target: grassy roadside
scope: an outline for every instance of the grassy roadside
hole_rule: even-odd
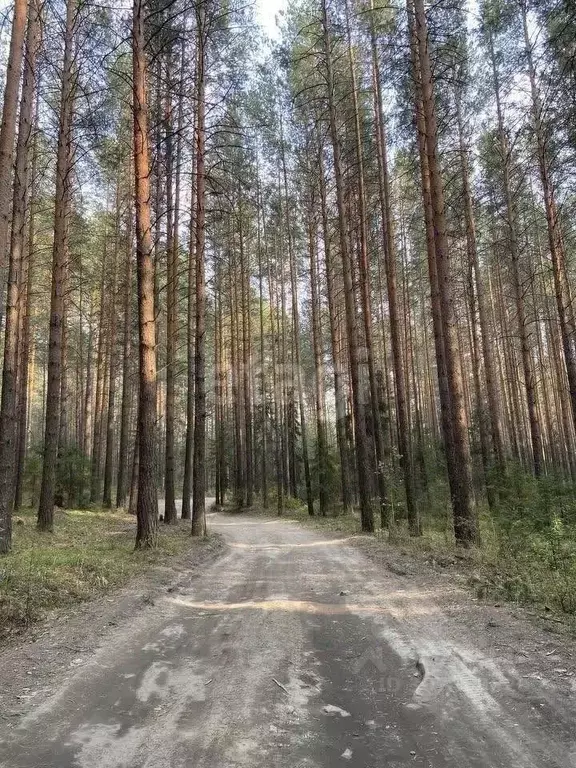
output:
[[[39,533],[36,528],[35,512],[26,510],[15,518],[13,548],[10,554],[0,559],[0,642],[21,631],[44,615],[46,611],[97,597],[123,585],[132,578],[153,566],[167,564],[175,557],[194,547],[202,547],[204,542],[191,539],[188,521],[162,527],[158,547],[148,551],[134,551],[134,518],[119,511],[101,510],[69,510],[56,512],[54,534]]]
[[[448,527],[427,528],[420,538],[409,537],[406,527],[398,526],[392,535],[378,528],[374,534],[361,534],[359,515],[310,516],[305,506],[291,500],[282,517],[316,529],[340,532],[347,536],[358,536],[357,543],[379,559],[387,553],[403,559],[406,566],[415,560],[436,570],[451,571],[479,599],[513,602],[531,609],[550,626],[562,625],[576,633],[576,560],[574,554],[574,539],[571,531],[562,530],[530,535],[511,534],[506,536],[499,532],[489,516],[485,515],[480,519],[482,547],[463,551],[455,547]],[[272,504],[266,511],[257,506],[250,512],[256,514],[276,515]]]

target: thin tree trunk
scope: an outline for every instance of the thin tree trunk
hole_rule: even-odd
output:
[[[85,374],[86,378],[82,408],[82,426],[80,438],[80,445],[82,453],[87,457],[90,455],[91,449],[92,417],[93,381],[93,355],[94,333],[94,314],[93,310],[94,298],[93,290],[91,291],[89,305],[87,321],[88,327],[88,334],[86,358],[86,370]]]
[[[20,346],[18,411],[18,455],[16,472],[14,504],[16,510],[22,506],[22,499],[25,463],[27,453],[28,431],[30,416],[31,394],[34,368],[33,341],[30,330],[32,311],[32,291],[34,276],[35,238],[35,199],[31,193],[28,204],[29,210],[29,223],[27,235],[27,247],[21,277],[21,283],[23,287],[20,312],[21,340]],[[38,108],[39,96],[39,83],[37,83],[36,92],[35,124],[32,151],[31,171],[29,175],[29,183],[33,185],[36,175],[38,148],[38,130],[39,112]]]
[[[197,154],[194,148],[192,155],[191,188],[191,207],[189,227],[189,241],[187,275],[188,279],[186,344],[187,358],[186,426],[184,470],[181,519],[192,520],[192,481],[193,459],[194,429],[195,375],[195,306],[194,291],[196,270],[195,247],[196,238],[195,231],[196,205],[196,168]],[[197,122],[197,111],[195,111],[193,121],[193,135],[196,148]],[[198,59],[197,57],[195,77],[197,82],[198,72]]]
[[[116,361],[117,353],[116,318],[117,268],[119,244],[120,212],[119,180],[117,181],[115,230],[112,263],[112,273],[110,282],[109,313],[110,320],[109,341],[109,366],[108,389],[108,403],[106,427],[106,447],[104,471],[103,504],[105,508],[112,508],[112,490],[115,450],[114,437],[117,365]]]
[[[274,316],[277,312],[277,303],[274,299],[274,293],[271,273],[270,254],[268,249],[266,253],[267,263],[267,277],[268,281],[272,356],[272,378],[273,412],[275,435],[274,446],[276,478],[277,508],[277,515],[282,516],[284,509],[284,481],[282,449],[282,426],[281,421],[282,405],[281,390],[277,368],[277,349],[279,345],[279,334],[278,321],[275,321]]]
[[[62,322],[61,360],[60,414],[59,423],[57,466],[61,466],[60,477],[57,473],[57,484],[54,502],[57,507],[63,508],[71,503],[71,498],[65,497],[65,490],[72,490],[71,478],[66,479],[63,474],[65,469],[69,469],[65,463],[62,467],[62,457],[66,455],[69,445],[69,389],[68,376],[69,356],[68,351],[69,329],[68,324],[70,299],[69,292],[69,264],[70,252],[67,244],[65,260],[64,281],[63,289],[64,303]]]
[[[543,455],[541,429],[538,413],[538,406],[530,337],[528,329],[520,271],[516,216],[510,180],[510,154],[504,126],[504,120],[501,106],[500,87],[497,62],[491,37],[489,47],[498,119],[498,131],[502,166],[506,211],[506,221],[508,230],[512,280],[519,335],[532,449],[533,470],[536,477],[542,474]]]
[[[321,516],[327,516],[329,499],[328,494],[328,451],[325,412],[324,370],[322,344],[321,313],[320,301],[318,288],[319,278],[317,259],[317,223],[315,219],[313,209],[314,201],[311,195],[308,227],[311,301],[312,325],[312,341],[314,360],[315,382],[315,400],[316,422],[318,486],[319,498],[319,510]]]
[[[354,116],[354,130],[357,170],[359,234],[358,267],[361,301],[370,395],[370,408],[376,463],[375,471],[380,502],[381,521],[386,525],[389,513],[384,463],[384,448],[380,415],[378,404],[378,395],[372,336],[372,308],[370,282],[370,270],[368,260],[368,241],[362,136],[357,89],[355,65],[352,47],[349,13],[349,2],[345,0],[345,15],[346,21],[348,57],[352,88],[352,101]]]
[[[325,265],[327,289],[327,295],[334,376],[334,381],[337,441],[340,459],[341,497],[344,514],[350,512],[352,504],[352,493],[349,478],[350,461],[346,431],[346,399],[344,391],[344,374],[338,340],[333,266],[327,210],[325,172],[324,174],[323,147],[319,145],[319,180]]]
[[[234,435],[234,503],[237,508],[242,508],[244,503],[245,476],[244,472],[245,460],[245,453],[242,442],[241,381],[241,370],[240,351],[238,309],[239,305],[237,288],[238,282],[235,269],[235,252],[233,242],[233,229],[230,221],[229,241],[230,245],[229,279],[230,299],[230,336],[231,358],[231,387]]]
[[[257,196],[257,246],[259,290],[259,317],[260,339],[260,365],[261,387],[261,481],[262,503],[264,509],[268,509],[268,491],[267,442],[267,394],[266,385],[265,352],[264,309],[262,247],[261,225],[260,221],[262,202],[258,185]]]
[[[576,429],[576,345],[572,297],[566,269],[566,260],[562,238],[561,224],[558,213],[555,192],[550,172],[549,154],[545,128],[543,124],[543,107],[536,80],[536,72],[529,33],[526,2],[520,2],[529,78],[531,86],[532,114],[537,148],[538,162],[546,216],[548,237],[554,283],[554,290],[559,320],[561,339],[569,386],[573,421]]]
[[[173,198],[173,129],[171,79],[169,70],[167,76],[167,89],[165,115],[166,129],[165,154],[166,174],[167,226],[166,258],[167,262],[167,314],[166,337],[166,361],[165,462],[164,485],[165,504],[164,523],[175,524],[177,519],[175,484],[175,353],[177,346],[177,277],[178,273],[177,256],[178,238],[176,232],[179,224]],[[178,174],[178,157],[176,157],[176,166]],[[167,68],[171,66],[169,61]]]
[[[412,535],[419,535],[421,531],[415,497],[414,480],[414,472],[408,425],[408,413],[405,382],[403,376],[403,366],[397,293],[396,252],[393,227],[385,125],[384,126],[380,70],[375,29],[371,23],[371,43],[376,143],[377,151],[380,207],[387,289],[391,341],[396,399],[396,412],[398,427],[398,444],[401,467],[403,472],[409,528]],[[373,0],[371,0],[371,8],[373,11]]]
[[[288,179],[282,130],[281,131],[281,147],[284,193],[286,208],[286,221],[288,236],[288,242],[291,288],[294,355],[294,360],[296,371],[296,382],[300,420],[302,447],[302,456],[304,465],[306,496],[307,507],[309,515],[314,516],[314,510],[308,450],[308,443],[304,402],[301,364],[300,341],[300,326],[298,302],[298,292],[296,268],[296,261],[294,253],[292,226],[288,193]]]
[[[139,471],[139,451],[138,428],[136,430],[132,454],[130,482],[129,497],[129,503],[128,510],[130,515],[137,516],[138,483]]]
[[[124,294],[123,319],[122,395],[118,464],[116,506],[120,508],[125,508],[128,495],[128,448],[132,394],[131,378],[132,326],[132,270],[133,248],[133,220],[131,207],[129,208],[127,218],[126,248]],[[131,174],[128,175],[131,181]]]
[[[478,252],[476,240],[476,230],[469,176],[468,152],[464,144],[460,100],[457,99],[457,114],[459,135],[461,170],[463,184],[468,254],[471,262],[473,273],[473,289],[475,288],[482,345],[482,354],[484,369],[492,445],[498,468],[501,472],[505,470],[505,459],[502,432],[499,397],[493,361],[484,287],[478,256]]]
[[[194,444],[193,449],[192,492],[192,536],[202,536],[206,534],[205,505],[206,411],[205,366],[206,304],[205,261],[205,142],[206,135],[205,116],[206,109],[205,98],[205,74],[207,33],[206,0],[202,0],[196,10],[198,53],[197,100],[196,165],[196,202],[195,247],[196,268],[195,281],[196,311],[195,344]]]
[[[334,77],[333,73],[331,43],[326,4],[326,0],[322,0],[322,15],[325,61],[328,89],[328,101],[335,176],[340,238],[340,246],[344,285],[347,330],[353,406],[357,471],[362,530],[368,532],[374,531],[373,489],[369,469],[369,454],[367,443],[364,402],[364,395],[360,372],[360,356],[356,317],[354,289],[352,274],[352,266],[347,238],[346,215],[343,191],[341,156],[334,99]]]
[[[246,252],[244,243],[242,193],[239,189],[238,211],[239,229],[240,281],[242,304],[242,345],[243,353],[242,368],[244,411],[244,421],[245,443],[244,449],[245,459],[245,507],[250,508],[253,503],[253,440],[252,417],[251,368],[251,324],[250,270],[249,257]]]
[[[105,368],[106,327],[105,318],[105,293],[107,262],[107,233],[106,228],[104,232],[103,255],[101,268],[98,325],[98,342],[96,364],[96,386],[94,407],[91,467],[90,501],[95,504],[99,500],[101,476],[100,475],[102,448],[102,429],[104,406]]]
[[[224,422],[222,380],[223,376],[222,343],[222,317],[221,294],[221,277],[220,264],[218,264],[216,272],[215,287],[215,320],[214,343],[214,389],[215,411],[215,503],[219,508],[223,503],[223,476],[222,469],[223,463],[221,453],[222,447],[221,434],[224,427]]]

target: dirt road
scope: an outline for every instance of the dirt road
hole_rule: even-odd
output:
[[[486,622],[488,608],[467,606],[475,615],[464,618],[461,602],[471,600],[456,590],[450,597],[435,583],[382,569],[343,537],[329,536],[281,520],[219,514],[209,516],[209,526],[224,535],[229,549],[188,584],[165,592],[140,615],[128,616],[115,633],[50,696],[8,729],[0,719],[0,764],[8,768],[327,768],[346,764],[359,768],[426,766],[437,768],[575,768],[576,760],[574,683],[557,684],[531,667],[528,657],[553,645],[553,638],[530,638],[529,651],[503,647],[510,636],[498,635],[497,622]],[[520,641],[523,630],[521,621],[511,630]]]

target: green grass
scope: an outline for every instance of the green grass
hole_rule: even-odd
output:
[[[134,551],[135,522],[133,518],[120,511],[96,510],[69,510],[56,512],[54,533],[40,533],[36,528],[35,514],[32,510],[20,512],[14,521],[13,552],[0,558],[0,639],[19,631],[43,616],[46,611],[93,598],[125,584],[129,579],[155,565],[162,565],[194,545],[189,535],[189,523],[183,521],[176,526],[161,527],[158,546],[155,550]]]

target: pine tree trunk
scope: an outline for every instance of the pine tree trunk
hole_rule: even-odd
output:
[[[241,272],[240,281],[242,300],[242,345],[243,353],[242,368],[244,411],[244,425],[245,443],[244,447],[245,461],[245,507],[250,508],[253,503],[253,485],[254,481],[253,462],[252,396],[251,387],[251,319],[250,272],[249,257],[246,253],[244,243],[242,193],[239,189],[238,211],[239,225],[239,245],[240,267]]]
[[[549,247],[551,257],[555,296],[560,327],[560,331],[569,387],[572,410],[572,417],[576,429],[576,344],[574,322],[573,298],[571,294],[566,268],[566,260],[562,238],[561,224],[559,219],[555,193],[550,172],[549,154],[545,128],[542,117],[543,107],[537,85],[532,48],[529,35],[526,4],[522,1],[521,8],[525,46],[528,64],[528,72],[531,86],[532,114],[537,148],[538,162],[546,216]]]
[[[193,458],[194,428],[195,374],[195,307],[194,292],[196,268],[195,250],[196,186],[196,165],[197,153],[193,150],[192,155],[191,190],[192,200],[189,227],[189,241],[187,275],[188,280],[187,303],[187,325],[186,334],[187,368],[186,417],[185,454],[181,518],[191,520],[192,516],[192,480]],[[196,142],[197,126],[197,114],[195,110],[193,121],[193,135]],[[198,60],[197,58],[195,76],[198,77]]]
[[[223,488],[223,458],[221,454],[222,448],[222,440],[221,435],[224,428],[225,420],[223,401],[223,366],[222,343],[223,338],[222,329],[221,282],[221,276],[220,263],[216,268],[215,288],[215,319],[214,342],[214,390],[215,412],[215,502],[218,507],[222,506],[224,501]]]
[[[476,237],[476,229],[470,188],[468,154],[464,142],[460,102],[458,98],[457,103],[457,114],[461,170],[463,186],[468,254],[473,272],[473,281],[472,290],[475,289],[482,346],[482,357],[484,365],[484,370],[492,446],[498,469],[502,473],[505,468],[505,459],[502,432],[499,397],[493,361],[484,287],[478,256]]]
[[[205,367],[206,303],[205,262],[205,142],[206,135],[205,116],[205,73],[207,32],[205,0],[202,0],[196,11],[198,52],[196,160],[196,202],[195,247],[196,272],[195,277],[195,306],[196,314],[195,337],[195,361],[194,436],[192,482],[192,536],[202,536],[206,534],[205,506],[206,410]]]
[[[89,307],[87,316],[88,332],[88,338],[87,343],[84,397],[82,407],[82,426],[80,438],[80,447],[82,452],[85,457],[89,456],[91,452],[92,414],[93,388],[93,357],[94,335],[94,312],[93,310],[94,298],[93,290],[90,294]]]
[[[112,508],[112,491],[115,449],[114,432],[115,414],[117,363],[116,309],[118,252],[119,248],[120,208],[119,180],[118,178],[116,197],[116,214],[114,243],[112,259],[112,273],[109,287],[110,293],[108,310],[110,319],[109,348],[108,405],[106,427],[106,448],[104,468],[103,506],[108,509]]]
[[[336,308],[332,253],[328,223],[326,192],[326,184],[323,157],[323,149],[320,144],[319,151],[319,180],[325,265],[327,288],[327,295],[334,376],[334,381],[337,441],[340,459],[341,496],[343,511],[346,515],[351,511],[352,503],[352,493],[349,479],[350,461],[346,431],[346,399],[344,391],[344,374],[339,347],[337,328]]]
[[[277,303],[275,299],[271,274],[270,254],[267,250],[267,274],[269,294],[269,299],[271,334],[272,366],[272,386],[274,431],[275,435],[274,446],[277,504],[277,515],[282,516],[284,509],[284,481],[282,447],[282,432],[281,415],[282,411],[281,400],[281,390],[277,368],[277,364],[279,341],[279,333],[277,315]]]
[[[321,517],[327,515],[329,502],[328,491],[328,450],[325,414],[326,409],[324,385],[324,370],[322,344],[321,311],[319,292],[318,288],[319,280],[317,257],[317,223],[315,219],[313,209],[314,202],[311,198],[308,227],[310,274],[311,306],[312,320],[312,340],[314,360],[315,382],[315,400],[316,422],[319,509]]]
[[[234,503],[237,508],[242,509],[244,502],[245,478],[245,453],[243,447],[241,369],[239,327],[239,317],[238,282],[236,270],[235,253],[233,242],[233,228],[230,221],[230,230],[229,239],[231,256],[229,270],[230,308],[230,335],[231,357],[231,389],[234,431]]]
[[[434,229],[434,241],[435,259],[438,277],[447,380],[451,412],[451,427],[454,455],[451,476],[452,502],[455,538],[458,544],[468,546],[478,541],[478,530],[472,490],[472,466],[464,399],[462,372],[460,366],[452,290],[448,243],[447,238],[443,186],[438,155],[437,139],[438,135],[435,106],[434,85],[429,53],[429,37],[423,0],[414,0],[416,31],[421,78],[420,83],[424,113],[426,149],[430,182],[430,199]]]
[[[11,546],[11,522],[15,488],[15,472],[18,453],[18,350],[20,315],[24,308],[23,294],[27,290],[20,274],[26,267],[26,215],[30,198],[30,142],[33,120],[34,97],[36,85],[36,61],[40,29],[38,4],[31,0],[26,42],[26,62],[23,79],[14,180],[12,214],[12,233],[9,257],[7,302],[0,410],[0,554],[8,553]]]
[[[372,307],[370,281],[370,269],[368,261],[368,241],[362,136],[357,90],[355,65],[352,48],[348,0],[345,0],[345,11],[347,34],[348,59],[352,86],[352,102],[354,117],[354,131],[357,171],[359,233],[358,268],[361,301],[370,395],[370,410],[376,463],[375,472],[377,480],[381,520],[386,525],[389,516],[388,495],[385,475],[384,456],[384,448],[380,415],[378,404],[378,395],[372,336]]]
[[[439,282],[436,262],[434,228],[432,213],[430,183],[426,139],[426,130],[422,97],[421,76],[416,27],[412,2],[407,2],[410,27],[410,39],[411,59],[415,85],[415,111],[424,215],[428,269],[430,286],[430,298],[433,326],[434,344],[440,405],[441,429],[449,483],[451,484],[454,473],[455,460],[452,427],[451,407],[445,357]],[[435,411],[435,403],[431,403],[431,410]]]
[[[93,417],[93,428],[91,464],[90,503],[98,503],[100,493],[100,473],[102,450],[102,428],[104,405],[105,367],[106,328],[105,317],[105,295],[107,260],[107,233],[105,229],[104,234],[103,252],[100,281],[100,292],[98,322],[98,342],[96,364],[96,381]],[[89,402],[87,407],[91,407]]]
[[[131,208],[128,210],[127,222],[124,291],[123,316],[123,345],[122,368],[122,398],[120,424],[116,502],[116,507],[125,508],[128,496],[128,453],[132,391],[131,381],[132,323],[132,270],[133,248],[133,220]],[[129,175],[130,181],[133,176]]]
[[[138,426],[135,435],[134,444],[132,454],[132,459],[130,467],[131,472],[130,477],[129,501],[128,510],[130,515],[137,516],[138,483],[139,469],[139,451]]]
[[[264,307],[263,271],[262,252],[261,223],[260,218],[261,214],[262,200],[258,186],[257,197],[257,243],[258,265],[259,297],[260,356],[261,398],[261,486],[262,504],[264,509],[268,509],[268,491],[267,438],[267,400],[265,354]]]
[[[69,270],[70,252],[67,244],[65,261],[63,292],[64,302],[62,321],[61,359],[60,414],[59,422],[57,467],[61,467],[60,473],[57,472],[57,482],[54,502],[57,507],[64,508],[72,503],[72,499],[65,495],[65,491],[72,489],[71,477],[64,478],[64,470],[69,468],[61,460],[66,455],[69,445],[69,390],[68,373],[69,357],[68,353],[69,329],[68,325],[70,297],[69,292]]]
[[[310,516],[314,516],[314,510],[310,470],[308,450],[308,442],[304,401],[301,364],[300,341],[300,325],[298,301],[298,290],[296,268],[296,261],[294,253],[292,223],[290,212],[290,204],[288,194],[288,178],[285,157],[285,150],[281,125],[281,149],[285,204],[286,208],[286,221],[288,236],[288,241],[292,310],[293,334],[295,375],[298,400],[302,447],[302,457],[304,465],[305,483],[307,508]]]
[[[175,353],[177,347],[177,250],[178,240],[176,232],[179,223],[175,208],[173,196],[173,128],[170,62],[167,64],[167,89],[165,113],[166,131],[165,149],[167,240],[166,244],[167,280],[166,368],[165,455],[164,490],[165,502],[164,523],[175,524],[177,520],[175,485]],[[176,166],[178,170],[178,157]]]
[[[134,0],[132,36],[133,56],[133,108],[136,232],[139,325],[139,371],[138,442],[138,476],[136,549],[154,547],[157,540],[158,510],[156,486],[155,436],[157,415],[156,406],[157,375],[156,370],[156,330],[154,296],[155,285],[152,236],[150,213],[150,175],[146,70],[147,70],[144,21],[146,9],[144,0]]]
[[[56,170],[54,237],[52,253],[52,276],[48,356],[48,375],[45,416],[43,469],[37,521],[39,530],[48,531],[53,530],[53,520],[61,409],[62,365],[62,346],[65,305],[65,291],[68,252],[68,235],[71,199],[71,183],[73,112],[75,88],[73,42],[74,21],[77,10],[75,0],[67,0],[61,87]]]
[[[412,535],[419,535],[421,531],[415,496],[413,463],[408,425],[408,411],[405,385],[403,375],[403,366],[397,293],[396,256],[388,167],[386,134],[383,116],[383,105],[376,35],[372,23],[371,30],[372,72],[373,80],[375,127],[378,167],[380,209],[388,301],[388,305],[396,400],[396,412],[398,427],[398,444],[401,466],[403,473],[409,529]],[[373,9],[373,0],[371,0],[371,9]]]
[[[364,394],[360,372],[360,354],[356,318],[354,287],[352,275],[352,266],[347,237],[346,214],[343,191],[341,156],[334,99],[334,81],[330,35],[326,5],[326,0],[322,0],[322,15],[325,61],[328,89],[328,100],[330,123],[330,131],[332,144],[339,225],[340,245],[344,285],[346,317],[353,406],[357,472],[362,530],[368,532],[374,531],[373,486],[369,471],[370,465],[366,431]]]
[[[32,311],[32,290],[34,282],[35,238],[35,198],[31,195],[28,203],[29,213],[29,224],[27,234],[27,246],[23,268],[21,274],[21,304],[20,315],[21,337],[19,348],[20,357],[18,375],[18,453],[15,483],[14,506],[17,510],[22,504],[24,473],[27,451],[29,419],[29,411],[31,400],[30,394],[33,366],[33,341],[30,327]],[[31,171],[29,175],[30,184],[35,177],[37,163],[38,99],[39,89],[37,85],[36,92],[35,127],[32,154]]]
[[[2,118],[0,129],[0,285],[4,287],[6,262],[11,220],[11,178],[12,174],[18,101],[28,5],[28,0],[15,0],[5,79]],[[0,293],[0,326],[4,315],[4,289]],[[0,512],[0,540],[3,536],[2,529],[4,523]]]
[[[498,135],[500,147],[506,210],[506,221],[509,238],[508,242],[511,264],[512,285],[514,296],[520,342],[523,372],[531,440],[533,472],[537,478],[541,475],[543,467],[543,455],[541,429],[538,413],[538,406],[531,348],[531,341],[527,323],[519,261],[519,250],[516,217],[510,178],[510,154],[505,131],[501,102],[497,62],[491,38],[489,47],[498,119]]]

